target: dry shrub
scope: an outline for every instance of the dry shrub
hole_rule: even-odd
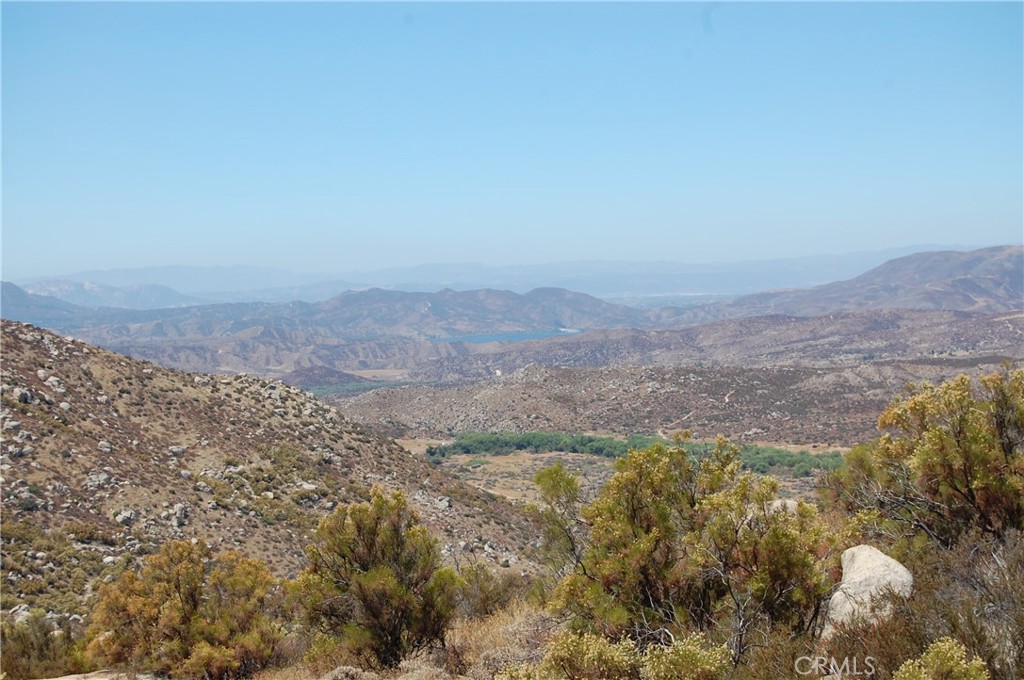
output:
[[[404,660],[399,667],[396,674],[388,676],[389,680],[454,680],[453,676],[446,671],[434,665],[427,658],[414,658]]]
[[[508,606],[511,602],[524,596],[530,585],[525,577],[511,572],[494,572],[481,562],[459,567],[458,571],[461,581],[457,591],[457,609],[460,616],[467,618],[482,618]]]
[[[802,657],[817,657],[814,641],[805,635],[795,635],[787,626],[775,625],[752,640],[743,661],[733,672],[731,680],[780,680],[784,678],[801,677],[796,672],[798,661]]]
[[[381,680],[381,676],[374,672],[364,670],[349,666],[339,666],[329,671],[316,670],[312,665],[298,664],[284,668],[265,670],[253,676],[253,680]]]
[[[351,646],[339,638],[321,633],[314,633],[310,638],[304,659],[305,669],[310,673],[309,677],[313,678],[330,677],[332,669],[336,670],[340,668],[360,668],[366,666],[370,660],[354,651]]]
[[[71,624],[66,617],[57,622],[46,619],[42,611],[37,610],[22,622],[4,621],[0,628],[0,668],[6,675],[0,676],[9,680],[17,680],[75,673],[90,669],[88,663],[83,659],[79,648],[74,642],[74,632]]]
[[[309,680],[320,676],[307,667],[302,665],[296,665],[285,668],[263,670],[257,673],[253,676],[253,680]]]
[[[510,666],[540,661],[549,639],[560,627],[551,615],[525,602],[517,602],[483,619],[462,619],[449,631],[445,649],[442,653],[441,665],[452,675],[463,675],[475,680],[489,680],[502,670]]]

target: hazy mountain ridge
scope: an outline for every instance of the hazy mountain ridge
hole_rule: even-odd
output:
[[[505,289],[521,293],[544,287],[565,288],[604,298],[693,295],[733,296],[780,288],[804,288],[852,277],[893,258],[921,251],[949,250],[950,246],[925,245],[872,251],[751,261],[696,263],[665,261],[644,262],[624,261],[571,261],[529,265],[488,265],[477,263],[436,263],[343,274],[293,272],[278,268],[246,266],[220,267],[170,266],[88,271],[65,275],[14,281],[31,292],[50,294],[36,286],[54,281],[110,287],[163,286],[185,294],[204,298],[208,303],[229,302],[320,302],[348,290],[361,290],[374,287],[415,292],[434,292],[448,287],[456,290]],[[83,304],[54,290],[63,300]]]
[[[713,305],[714,312],[727,317],[750,316],[772,313],[805,316],[866,309],[912,309],[974,311],[989,313],[1024,310],[1024,246],[1004,246],[964,252],[950,251],[916,253],[889,261],[850,280],[836,282],[806,290],[767,292],[742,297]]]
[[[151,284],[147,285],[112,286],[90,282],[81,282],[66,280],[52,279],[25,284],[22,288],[32,294],[52,296],[75,305],[94,308],[107,307],[134,309],[155,309],[209,304],[209,301],[199,297],[183,294],[167,286]]]
[[[719,346],[742,342],[745,335],[793,334],[790,327],[804,324],[806,333],[822,322],[803,322],[788,318],[844,315],[843,344],[825,343],[834,356],[872,353],[870,338],[880,323],[869,314],[856,316],[858,310],[877,310],[894,307],[997,314],[1024,309],[1024,247],[1009,246],[966,252],[921,253],[894,260],[853,279],[801,291],[771,292],[693,308],[640,309],[605,302],[589,295],[560,289],[538,289],[524,294],[489,289],[422,293],[375,289],[346,292],[320,303],[237,303],[143,311],[75,308],[52,298],[33,296],[5,283],[3,316],[44,325],[118,351],[188,370],[257,372],[268,376],[320,365],[341,371],[377,369],[418,369],[423,375],[436,374],[447,364],[464,363],[454,374],[479,376],[477,355],[520,355],[511,369],[532,362],[567,362],[571,365],[595,365],[602,354],[604,363],[726,360]],[[786,314],[763,322],[745,322],[763,330],[754,332],[744,325],[715,325],[707,333],[723,333],[712,350],[679,353],[678,346],[696,331],[660,335],[657,329],[683,329],[723,319],[771,315]],[[559,336],[566,330],[638,329],[633,331],[554,338],[523,345],[461,342],[467,339],[522,339],[532,334]],[[966,338],[989,330],[998,334],[1001,322],[980,318],[980,329],[962,328]],[[991,352],[1009,352],[1015,335],[994,339]],[[907,334],[914,319],[934,327],[928,316],[904,315],[900,332]],[[734,360],[749,361],[758,354],[750,349],[737,353]],[[793,336],[789,341],[808,349],[814,344]],[[954,317],[951,329],[976,322]],[[944,348],[925,342],[934,352]],[[647,355],[635,348],[647,345]],[[817,356],[826,357],[824,344]]]
[[[649,323],[649,314],[645,311],[605,302],[588,295],[560,289],[538,289],[525,294],[489,289],[465,291],[442,290],[434,294],[374,289],[346,292],[320,303],[229,303],[169,309],[139,310],[88,309],[61,305],[62,315],[52,317],[61,332],[79,332],[85,330],[97,338],[107,334],[113,337],[211,336],[258,332],[279,327],[284,331],[322,329],[331,335],[361,338],[391,335],[430,339],[479,333],[545,331],[556,332],[566,327],[597,328]],[[31,316],[37,299],[11,284],[4,289],[12,291],[4,314]]]

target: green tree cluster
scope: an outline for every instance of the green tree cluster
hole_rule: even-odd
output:
[[[459,434],[452,443],[427,448],[428,459],[436,464],[447,455],[503,455],[521,451],[539,453],[552,451],[589,454],[612,458],[623,457],[633,450],[648,448],[656,444],[671,444],[662,438],[639,435],[632,435],[624,440],[602,436],[545,432],[465,432]],[[741,468],[764,474],[781,471],[796,477],[807,477],[817,470],[834,470],[842,466],[842,456],[837,451],[814,455],[805,451],[794,452],[774,447],[745,444],[740,447]],[[703,456],[708,445],[685,441],[682,445],[693,456]]]
[[[474,455],[479,454],[502,455],[523,451],[538,453],[553,451],[575,453],[582,453],[614,458],[624,456],[630,449],[643,448],[665,441],[659,437],[632,435],[624,440],[602,436],[538,431],[521,433],[513,432],[462,432],[450,444],[428,447],[427,454],[430,460],[437,461],[448,455],[459,454]]]

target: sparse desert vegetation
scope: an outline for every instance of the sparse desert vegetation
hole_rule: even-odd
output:
[[[252,379],[178,379],[178,374],[127,360],[26,327],[4,323],[15,350],[5,365],[5,428],[19,434],[20,457],[5,451],[5,464],[26,474],[20,495],[5,498],[3,561],[7,612],[2,625],[4,670],[12,680],[110,666],[183,678],[498,678],[531,680],[789,677],[807,656],[869,661],[878,678],[963,677],[1016,678],[1021,673],[1024,597],[1021,532],[1024,528],[1024,371],[1013,369],[914,387],[891,401],[879,421],[882,434],[844,454],[844,466],[812,473],[818,494],[785,499],[773,471],[794,470],[813,454],[728,443],[648,442],[614,458],[539,451],[573,440],[565,435],[472,435],[435,458],[480,469],[505,460],[535,461],[533,502],[512,506],[455,481],[425,461],[324,410],[308,397]],[[55,360],[74,352],[90,358],[79,379],[60,378],[61,397],[81,405],[86,388],[118,383],[174,407],[238,408],[224,420],[244,446],[197,446],[192,436],[169,438],[177,413],[153,419],[172,474],[205,503],[203,533],[145,533],[145,512],[165,512],[168,525],[182,531],[198,518],[194,500],[182,511],[144,496],[170,491],[169,477],[147,466],[142,438],[156,436],[114,400],[93,399],[103,417],[77,419],[33,381],[74,374]],[[116,501],[106,513],[89,513],[90,500],[31,479],[32,470],[78,459],[60,436],[80,447],[90,440],[109,464],[84,476]],[[877,554],[911,575],[911,589],[871,591],[872,608],[840,612],[837,595],[855,586],[853,554]],[[377,446],[421,477],[403,489],[391,473],[371,480],[331,474]],[[295,429],[291,445],[250,445],[246,426]],[[240,543],[206,538],[227,519],[226,511],[253,529]],[[606,481],[580,480],[567,455],[605,462]],[[290,535],[304,553],[294,570],[274,555],[278,536]],[[135,504],[124,504],[113,481],[131,474],[154,479],[128,489]],[[519,553],[505,549],[494,537],[519,535]],[[484,450],[496,440],[511,452],[496,456]],[[590,436],[576,443],[603,446],[609,442]],[[274,408],[256,412],[255,395]],[[62,429],[45,432],[46,415]]]

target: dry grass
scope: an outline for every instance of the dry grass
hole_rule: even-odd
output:
[[[448,672],[477,680],[489,680],[506,667],[540,660],[549,638],[561,627],[551,615],[533,605],[523,602],[518,602],[482,620],[475,619],[462,621],[451,630],[448,636],[442,664]]]

